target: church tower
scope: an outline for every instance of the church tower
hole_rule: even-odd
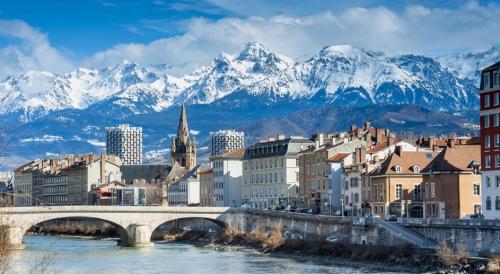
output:
[[[172,140],[170,154],[171,152],[171,159],[172,167],[176,163],[183,167],[186,167],[187,171],[193,169],[196,165],[196,145],[194,141],[190,136],[188,127],[186,113],[184,104],[182,104],[181,109],[180,118],[176,138]]]

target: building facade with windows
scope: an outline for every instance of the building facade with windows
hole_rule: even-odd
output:
[[[181,178],[170,185],[168,189],[168,206],[194,206],[200,204],[200,183],[198,175],[198,168],[194,168],[187,173]]]
[[[299,152],[307,149],[313,146],[314,142],[303,137],[292,136],[287,138],[283,135],[279,135],[275,138],[271,137],[261,141],[247,148],[243,158],[243,174],[242,197],[243,203],[249,204],[255,208],[266,208],[281,205],[299,205],[300,201],[298,193],[299,185]]]
[[[500,116],[500,62],[484,69],[481,74],[480,91],[480,125],[481,147],[481,171],[482,175],[481,179],[482,191],[482,214],[489,219],[500,219]]]
[[[213,188],[212,188],[214,199],[214,205],[220,207],[240,207],[242,203],[241,195],[242,196],[242,175],[243,164],[242,159],[245,153],[245,149],[242,148],[237,150],[231,151],[217,156],[211,157],[213,173]]]
[[[205,167],[207,168],[200,168],[199,172],[200,184],[200,206],[211,207],[209,206],[214,206],[213,182],[213,169],[209,167]]]
[[[211,157],[217,156],[228,152],[244,148],[244,132],[238,132],[234,130],[222,130],[215,132],[210,132],[211,153]]]
[[[142,150],[142,127],[132,127],[126,124],[123,124],[116,127],[110,127],[106,128],[106,154],[110,155],[114,155],[118,156],[121,160],[123,164],[134,165],[142,164],[143,159]]]
[[[451,142],[449,146],[445,148],[433,159],[429,165],[422,170],[424,177],[422,187],[422,197],[424,205],[424,218],[453,219],[459,219],[474,214],[481,213],[481,186],[480,163],[480,145],[455,145]]]
[[[370,174],[369,184],[370,186],[370,203],[371,213],[383,217],[390,215],[395,215],[399,217],[423,218],[425,214],[424,210],[422,185],[424,178],[421,172],[434,158],[438,152],[416,151],[403,151],[401,146],[397,146],[394,152],[375,169]]]

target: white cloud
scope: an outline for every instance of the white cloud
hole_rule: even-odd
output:
[[[2,79],[7,75],[21,73],[30,70],[48,70],[54,72],[65,72],[69,70],[73,67],[70,61],[57,50],[50,45],[47,35],[35,29],[23,21],[17,20],[0,20],[0,37],[5,37],[14,41],[14,42],[0,49],[0,79]]]
[[[226,18],[214,21],[197,18],[190,20],[183,35],[157,40],[147,44],[121,44],[96,54],[86,60],[85,65],[101,66],[113,64],[125,59],[145,64],[167,63],[171,65],[189,64],[175,67],[177,74],[188,73],[198,66],[206,64],[221,52],[234,52],[247,41],[259,41],[272,50],[300,60],[309,57],[325,45],[348,44],[393,53],[409,53],[436,54],[466,49],[477,50],[500,44],[500,36],[492,34],[498,32],[497,20],[500,16],[500,5],[492,4],[482,6],[473,1],[453,9],[432,9],[421,6],[409,6],[399,14],[385,7],[365,8],[353,7],[336,14],[330,11],[299,17],[280,15],[267,18],[259,17],[235,18]]]

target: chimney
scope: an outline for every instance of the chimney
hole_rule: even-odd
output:
[[[434,148],[435,143],[435,139],[434,137],[430,137],[428,138],[429,142],[429,148]]]
[[[357,126],[355,125],[351,125],[350,127],[350,131],[353,132],[355,129],[356,131]]]
[[[285,139],[285,135],[283,134],[278,134],[277,136],[277,140],[281,140]]]
[[[103,153],[102,155],[101,153],[100,158],[100,180],[101,184],[106,183],[106,178],[105,174],[106,174],[105,166],[106,162],[106,159]]]
[[[366,162],[366,148],[364,147],[359,147],[355,148],[355,164],[357,165],[362,164]]]
[[[367,134],[365,136],[366,145],[368,148],[372,146],[372,137],[370,132],[367,132]]]
[[[393,144],[394,138],[392,135],[388,135],[387,138],[387,146],[389,146]]]
[[[382,143],[382,129],[376,128],[376,140],[377,144]]]
[[[374,156],[373,154],[373,163],[375,164],[379,162],[379,157],[376,153]]]
[[[361,135],[363,131],[363,129],[359,128],[358,128],[356,130],[356,137],[359,137],[357,138],[361,137]]]
[[[365,121],[364,124],[364,129],[366,130],[371,128],[371,123],[369,121]]]
[[[451,148],[454,148],[455,146],[455,139],[449,138],[447,141],[447,146]]]
[[[400,145],[396,146],[394,151],[398,156],[402,157],[402,151],[403,153],[402,148],[402,146],[398,146]]]
[[[56,160],[54,159],[50,159],[50,174],[54,174],[56,170],[56,162],[55,162]]]

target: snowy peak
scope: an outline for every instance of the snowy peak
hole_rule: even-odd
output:
[[[383,53],[347,45],[326,46],[306,62],[296,63],[290,58],[271,51],[258,42],[246,44],[234,54],[221,54],[210,63],[185,76],[175,77],[168,75],[168,65],[162,64],[146,67],[125,60],[119,64],[101,69],[80,68],[64,75],[41,71],[31,71],[16,77],[10,77],[0,83],[0,115],[18,111],[27,119],[39,117],[53,111],[65,109],[91,109],[112,115],[116,112],[123,117],[127,115],[162,111],[180,103],[210,104],[223,98],[233,98],[228,100],[250,101],[240,96],[258,96],[263,103],[272,104],[279,98],[283,100],[318,100],[322,104],[346,105],[381,104],[416,104],[430,109],[451,111],[476,109],[478,99],[477,78],[478,68],[486,66],[500,59],[500,50],[494,48],[482,53],[457,55],[438,58],[432,58],[416,55],[387,56]],[[233,94],[238,96],[227,97]]]

